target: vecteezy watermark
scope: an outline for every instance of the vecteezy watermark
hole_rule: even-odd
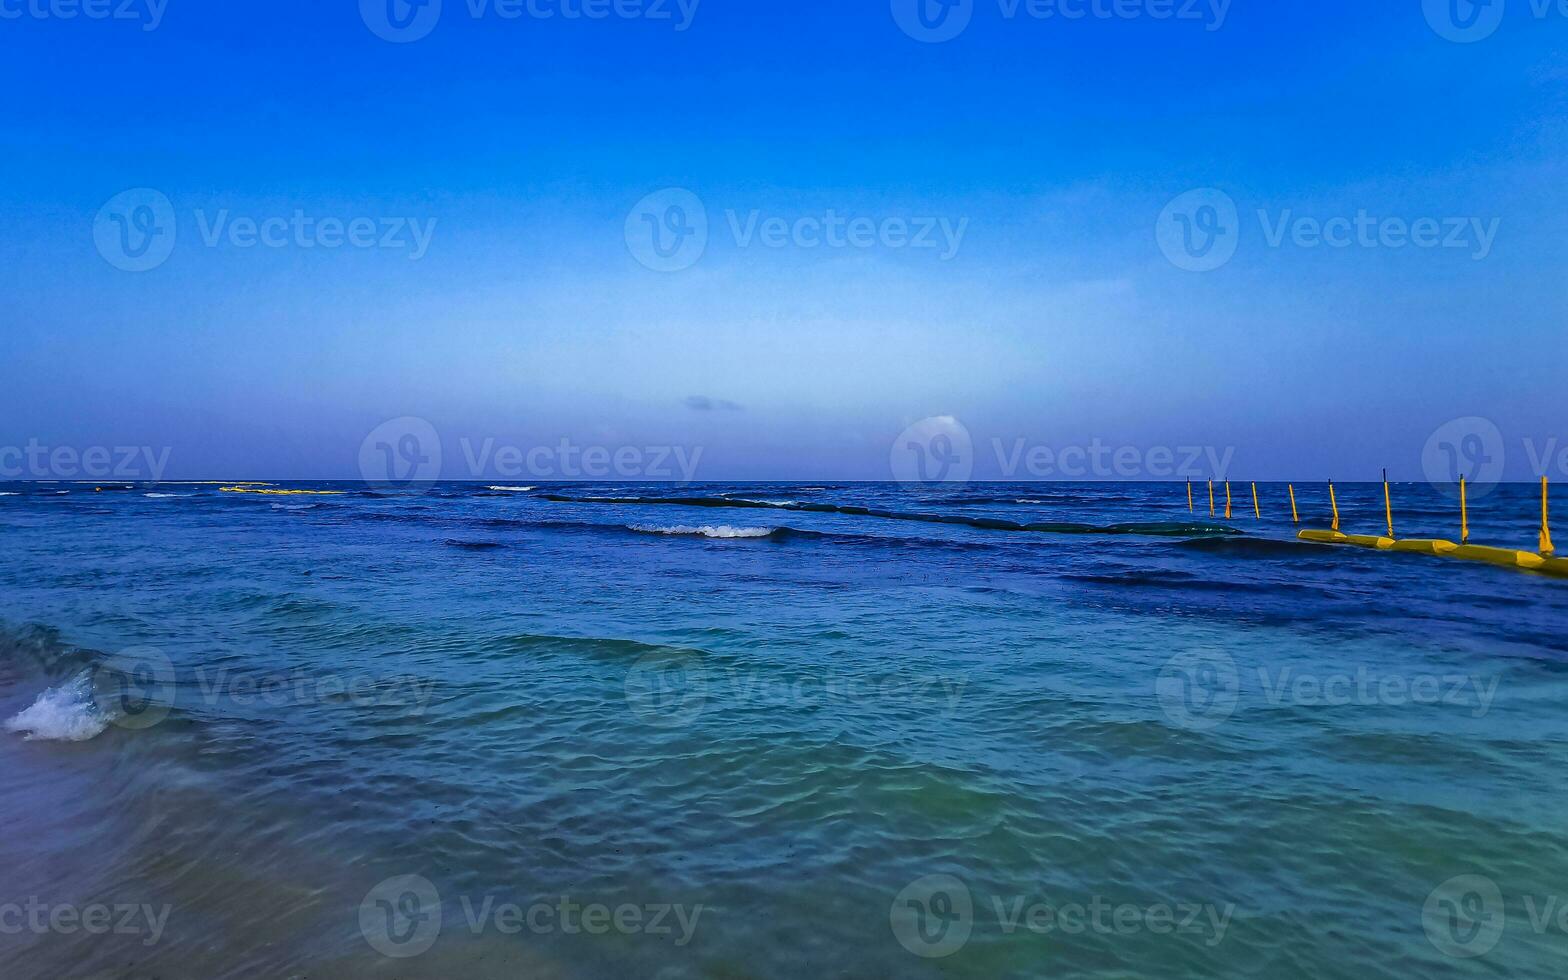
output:
[[[1423,0],[1423,10],[1429,25],[1438,36],[1456,43],[1474,43],[1491,37],[1501,25],[1506,12],[1506,0]],[[1556,0],[1531,0],[1532,9],[1539,11],[1538,17],[1544,17],[1545,13]]]
[[[1167,204],[1156,222],[1156,240],[1162,252],[1177,267],[1194,273],[1211,271],[1228,263],[1237,250],[1240,237],[1240,219],[1235,201],[1225,192],[1212,188],[1199,188],[1180,195]]]
[[[280,707],[294,705],[340,704],[358,708],[405,708],[410,717],[422,717],[428,708],[435,686],[435,681],[415,675],[382,676],[369,674],[318,674],[300,670],[261,673],[235,672],[224,669],[197,668],[193,673],[194,690],[205,705],[262,706]]]
[[[937,416],[924,419],[908,427],[894,440],[890,453],[890,468],[895,480],[901,483],[967,483],[972,476],[975,458],[972,440],[968,429],[953,416]]]
[[[925,959],[946,958],[962,950],[977,929],[1011,936],[1018,933],[1080,935],[1129,936],[1143,933],[1195,937],[1211,949],[1223,942],[1237,907],[1232,903],[1169,901],[1146,904],[1115,901],[1101,894],[1062,901],[1042,894],[992,895],[987,903],[978,904],[965,881],[951,874],[934,874],[917,879],[899,892],[890,908],[890,925],[895,938],[908,952]]]
[[[456,904],[459,925],[474,937],[492,932],[504,936],[531,935],[645,936],[680,947],[688,946],[695,935],[706,907],[701,904],[608,902],[580,901],[567,894],[527,905],[499,900],[494,895],[474,896],[461,895]],[[447,924],[447,911],[453,908],[429,879],[420,875],[404,875],[385,880],[371,889],[360,904],[358,916],[362,936],[375,952],[392,959],[410,959],[424,954],[434,946]]]
[[[161,25],[170,0],[0,0],[0,20],[14,21],[23,19],[73,21],[78,19],[140,24],[143,32],[152,32]]]
[[[1003,22],[1012,22],[1022,19],[1040,22],[1069,23],[1084,21],[1142,20],[1198,22],[1208,31],[1216,31],[1223,27],[1232,0],[996,0],[997,13]],[[981,0],[891,0],[892,19],[907,36],[922,43],[941,43],[956,38],[969,27]]]
[[[1464,477],[1468,499],[1477,500],[1490,494],[1504,477],[1509,453],[1504,435],[1494,421],[1482,417],[1470,416],[1449,420],[1433,431],[1423,447],[1421,459],[1423,473],[1428,482],[1452,498],[1457,498],[1459,480]],[[1539,440],[1528,435],[1519,442],[1535,479],[1543,477],[1568,478],[1568,448],[1558,436],[1548,436]]]
[[[467,479],[533,479],[545,481],[575,480],[636,479],[690,483],[695,479],[705,448],[673,445],[581,445],[567,437],[548,445],[524,445],[501,443],[493,436],[478,438],[463,435],[457,442]],[[415,417],[404,417],[383,422],[363,439],[357,456],[361,476],[369,483],[419,489],[427,488],[442,476],[445,455],[442,438],[430,421]]]
[[[709,233],[708,216],[703,202],[693,193],[681,188],[668,188],[648,195],[638,202],[627,215],[624,227],[625,242],[633,258],[649,269],[660,272],[676,272],[690,267],[700,260],[707,248]]]
[[[1165,663],[1156,678],[1155,692],[1165,716],[1178,726],[1195,731],[1206,731],[1216,728],[1230,718],[1238,703],[1240,692],[1240,675],[1233,658],[1222,650],[1196,649],[1179,653]]]
[[[1030,443],[1019,437],[1008,446],[999,438],[993,438],[992,447],[1004,479],[1011,480],[1022,474],[1033,479],[1125,479],[1148,478],[1158,479],[1211,477],[1219,481],[1227,478],[1236,451],[1235,447],[1191,446],[1112,446],[1095,437],[1088,445],[1050,446]]]
[[[188,708],[196,705],[240,707],[339,704],[357,708],[405,708],[411,716],[421,717],[428,708],[436,682],[415,675],[397,676],[311,672],[302,670],[276,671],[237,671],[200,667],[182,677],[168,657],[156,647],[134,647],[102,659],[89,673],[91,700],[98,715],[109,723],[124,729],[144,730],[162,723],[179,703]]]
[[[1460,480],[1465,478],[1470,499],[1480,499],[1491,493],[1503,476],[1506,463],[1506,449],[1503,435],[1494,422],[1480,417],[1464,417],[1451,420],[1433,431],[1423,448],[1421,460],[1424,474],[1429,482],[1451,496],[1457,497]]]
[[[746,669],[736,665],[709,665],[698,651],[670,649],[649,653],[631,666],[624,684],[627,705],[640,721],[658,728],[683,728],[695,722],[706,710],[741,705],[761,705],[803,711],[822,709],[850,712],[868,704],[900,704],[915,708],[936,719],[954,715],[969,681],[964,677],[920,674],[910,671],[870,675],[844,673],[834,670]]]
[[[1429,894],[1422,908],[1422,922],[1429,941],[1440,952],[1453,958],[1468,959],[1483,957],[1492,952],[1504,938],[1509,919],[1504,892],[1494,879],[1480,874],[1463,874],[1444,881]],[[1553,935],[1558,944],[1568,937],[1568,900],[1558,895],[1541,895],[1526,893],[1519,898],[1525,913],[1524,924],[1536,936]]]
[[[114,267],[126,272],[144,272],[161,266],[173,252],[177,239],[177,220],[172,201],[161,192],[150,188],[136,188],[121,192],[105,203],[96,215],[93,226],[94,242],[101,256]]]
[[[1441,674],[1424,672],[1379,671],[1363,666],[1347,672],[1302,671],[1289,667],[1273,670],[1259,666],[1257,674],[1264,697],[1273,705],[1330,706],[1444,706],[1465,708],[1473,718],[1482,718],[1488,713],[1495,699],[1500,681],[1498,675],[1488,678],[1456,673]]]
[[[375,249],[407,252],[410,261],[418,261],[427,254],[438,222],[437,218],[400,217],[316,217],[296,208],[289,216],[233,216],[227,208],[214,212],[198,209],[194,214],[200,239],[206,247],[216,248],[222,245],[240,249],[262,248],[275,249],[289,248],[334,250],[344,248],[363,250]]]
[[[1496,882],[1482,875],[1468,874],[1451,878],[1437,886],[1427,897],[1422,910],[1422,922],[1429,941],[1440,952],[1453,958],[1468,959],[1484,956],[1495,948],[1504,934],[1507,918],[1503,895]]]
[[[237,216],[225,208],[212,211],[197,209],[192,216],[200,243],[206,248],[337,250],[341,249],[402,251],[413,261],[421,260],[428,252],[439,219],[401,216],[317,216],[298,209],[287,215]],[[104,204],[93,221],[93,240],[101,256],[115,268],[129,272],[148,272],[169,260],[177,244],[179,217],[171,200],[164,193],[148,187],[122,191]]]
[[[525,477],[549,481],[554,480],[608,479],[612,478],[662,480],[691,483],[694,479],[705,448],[668,445],[630,446],[579,445],[565,437],[555,444],[530,446],[498,445],[494,438],[485,438],[477,444],[470,438],[464,437],[458,441],[469,473],[474,478],[491,475],[511,479]]]
[[[684,32],[692,26],[701,0],[462,0],[461,5],[452,0],[360,0],[361,17],[370,31],[381,39],[395,43],[409,43],[428,37],[440,23],[444,6],[460,10],[473,21],[599,21],[611,19],[644,21],[671,26],[675,32]]]
[[[831,207],[820,213],[781,215],[752,210],[725,209],[721,226],[737,249],[863,250],[932,251],[939,261],[949,261],[959,253],[970,219],[941,216],[895,216],[878,218],[846,215]],[[685,188],[668,188],[643,197],[628,213],[623,230],[628,250],[638,262],[653,271],[679,272],[699,262],[708,248],[712,228],[705,203]]]
[[[25,902],[0,903],[0,935],[16,936],[26,934],[39,935],[139,936],[143,946],[151,947],[161,941],[173,906],[129,903],[79,905],[48,903],[33,895]]]
[[[1263,208],[1255,212],[1265,246],[1272,249],[1376,249],[1463,250],[1474,261],[1483,261],[1492,254],[1502,219],[1472,216],[1426,217],[1377,216],[1362,208],[1347,216],[1312,217],[1298,214],[1288,207],[1274,214]],[[1214,188],[1202,188],[1182,193],[1167,204],[1156,221],[1156,241],[1163,254],[1175,267],[1192,272],[1210,272],[1229,263],[1239,247],[1243,223],[1235,200],[1225,192]]]
[[[124,729],[141,730],[154,727],[167,718],[175,704],[178,682],[173,662],[158,648],[145,646],[128,648],[106,658],[94,666],[91,675],[92,702],[99,715],[110,723]]]
[[[428,487],[441,477],[443,462],[441,439],[434,426],[426,420],[414,417],[402,417],[384,422],[369,433],[361,443],[358,460],[361,475],[367,483],[390,484],[405,488]]]
[[[156,482],[161,480],[172,451],[171,447],[154,448],[150,446],[98,446],[80,447],[44,445],[35,438],[29,440],[25,446],[0,446],[0,478],[36,480],[79,479],[148,480]]]
[[[1362,665],[1347,671],[1303,670],[1289,666],[1274,668],[1265,665],[1256,668],[1257,689],[1264,701],[1273,706],[1330,707],[1393,707],[1420,706],[1464,709],[1472,718],[1488,715],[1497,695],[1501,677],[1421,671],[1380,670]],[[1243,693],[1243,676],[1232,657],[1224,651],[1201,649],[1180,653],[1164,664],[1155,681],[1155,693],[1164,714],[1174,725],[1194,731],[1211,731],[1233,716]]]

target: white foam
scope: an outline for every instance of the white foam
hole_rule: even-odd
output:
[[[70,681],[46,690],[27,708],[4,723],[7,730],[25,735],[28,740],[87,741],[101,733],[110,723],[92,699],[91,676],[86,670]]]
[[[0,496],[15,496],[20,494],[14,492],[0,492]]]
[[[746,503],[782,507],[796,506],[799,502],[792,500],[780,500],[737,498],[730,498],[738,503]]]
[[[712,538],[758,538],[765,537],[775,532],[778,528],[736,527],[727,525],[683,526],[664,527],[645,525],[632,525],[630,529],[643,533],[670,535],[697,536]]]
[[[487,490],[502,492],[529,492],[536,489],[536,487],[530,486],[517,487],[511,486],[488,486]]]
[[[145,497],[155,499],[162,499],[177,498],[181,499],[195,496],[191,494],[150,493],[143,494]]]
[[[319,504],[312,503],[304,504],[281,504],[275,503],[271,505],[271,509],[281,511],[303,511],[317,508]]]

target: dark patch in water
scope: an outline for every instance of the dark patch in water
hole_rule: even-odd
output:
[[[809,503],[742,500],[717,497],[575,497],[545,493],[543,499],[555,502],[592,504],[681,506],[720,509],[755,509],[877,517],[892,520],[962,526],[985,530],[1063,534],[1139,535],[1165,537],[1189,537],[1205,535],[1239,535],[1244,532],[1224,525],[1216,525],[1164,522],[1099,525],[1065,522],[1022,523],[1001,519],[968,516],[892,511],[876,508]]]

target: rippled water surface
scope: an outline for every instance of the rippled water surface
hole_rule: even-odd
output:
[[[797,977],[1380,977],[1561,976],[1568,959],[1568,581],[1485,565],[1297,543],[1285,486],[1235,488],[1231,520],[1175,485],[749,485],[379,489],[313,484],[332,495],[231,494],[211,485],[0,485],[0,975],[8,977]],[[1502,486],[1472,502],[1475,541],[1534,549],[1539,488]],[[1458,536],[1458,505],[1435,487],[1398,485],[1393,489],[1401,536]],[[1340,487],[1346,530],[1382,531],[1382,487]],[[1328,525],[1326,487],[1296,487],[1305,526]]]

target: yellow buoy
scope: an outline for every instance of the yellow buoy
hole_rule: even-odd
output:
[[[1539,550],[1541,555],[1549,557],[1555,553],[1550,533],[1548,506],[1548,479],[1544,475],[1541,480],[1542,494],[1542,520],[1540,533]]]
[[[1461,529],[1461,543],[1468,543],[1470,535],[1468,520],[1466,481],[1462,475],[1459,483],[1460,491],[1461,515],[1462,524]]]
[[[1383,472],[1383,483],[1388,533],[1389,538],[1394,538],[1394,526],[1392,514],[1391,499],[1391,493],[1386,468]]]

